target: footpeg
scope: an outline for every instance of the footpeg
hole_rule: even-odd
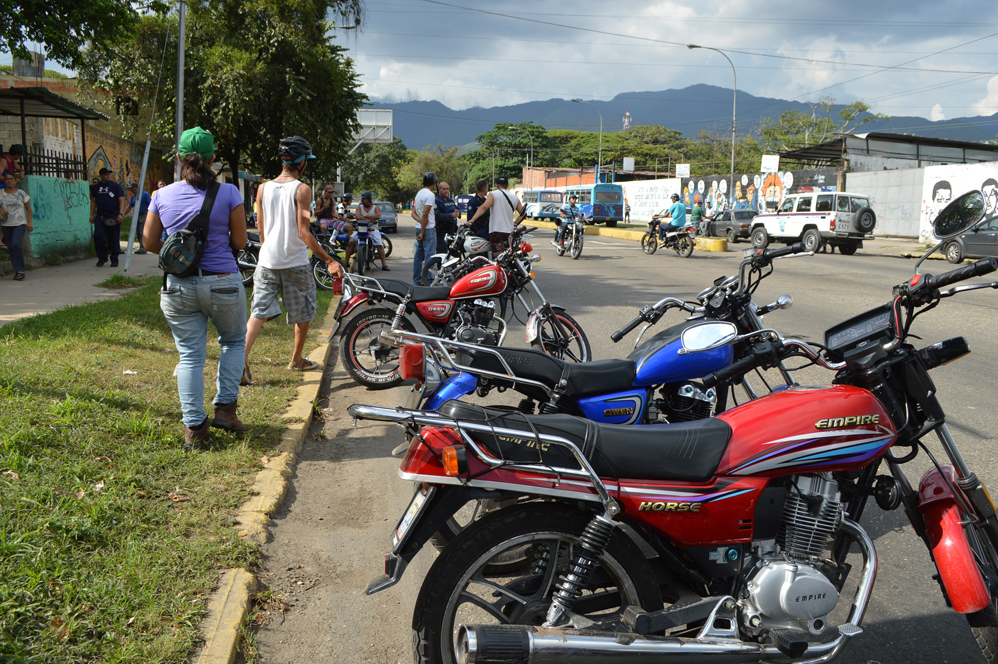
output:
[[[802,657],[807,650],[809,644],[806,633],[790,630],[772,630],[769,636],[773,644],[781,653],[790,658],[794,659]]]

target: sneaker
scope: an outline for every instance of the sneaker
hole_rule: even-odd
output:
[[[252,373],[248,364],[249,363],[245,363],[243,372],[241,377],[240,384],[241,386],[245,386],[253,384]]]
[[[96,267],[102,267],[108,262],[107,259],[99,259],[96,265]]]
[[[120,264],[116,261],[112,261],[110,264],[111,267],[118,267],[119,265]]]
[[[659,245],[659,248],[663,248],[666,246],[667,242],[665,241],[661,241]]]
[[[245,426],[238,418],[236,413],[237,409],[237,401],[230,404],[214,404],[214,416],[211,422],[211,426],[229,431],[235,431],[240,432],[245,430]]]
[[[185,451],[190,451],[194,449],[201,449],[202,443],[208,439],[210,421],[206,418],[201,425],[195,428],[191,428],[184,424],[184,442],[183,446]]]
[[[390,271],[390,268],[386,265],[385,265],[381,267],[382,271]]]
[[[142,255],[148,253],[144,248],[140,248],[136,250],[135,249],[134,254]]]

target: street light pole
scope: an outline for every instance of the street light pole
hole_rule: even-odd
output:
[[[596,180],[596,184],[598,184],[601,173],[601,160],[602,142],[603,122],[602,115],[597,106],[589,102],[577,98],[571,100],[572,102],[585,104],[589,105],[595,109],[599,115],[600,121],[599,146],[598,157],[598,162]]]
[[[722,55],[727,60],[733,71],[734,83],[734,92],[731,133],[731,169],[729,199],[729,208],[734,209],[734,171],[736,124],[737,83],[737,74],[732,61],[724,52],[716,48],[692,44],[688,44],[687,49],[705,49],[714,51]]]
[[[527,129],[518,126],[510,125],[508,129],[517,129],[522,130],[526,132],[530,141],[530,150],[527,163],[527,171],[529,175],[530,169],[533,162],[533,148],[532,135]]]

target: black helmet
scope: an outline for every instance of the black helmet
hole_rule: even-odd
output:
[[[671,196],[671,199],[675,201],[678,201],[680,198],[679,194],[675,193],[674,192]]]
[[[279,146],[279,155],[283,162],[298,163],[307,159],[314,159],[315,157],[312,153],[312,149],[310,143],[305,139],[299,136],[294,136],[281,139]]]
[[[429,187],[437,183],[437,176],[432,172],[426,172],[423,177],[423,187]]]
[[[350,193],[345,193],[343,196],[343,200],[352,200],[353,198],[352,194]]]
[[[368,201],[373,203],[374,194],[370,191],[364,191],[361,195],[361,200],[368,200]]]

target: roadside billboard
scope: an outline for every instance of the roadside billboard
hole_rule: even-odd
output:
[[[620,183],[626,203],[631,207],[631,221],[645,222],[650,221],[652,216],[671,204],[670,196],[674,193],[679,194],[681,179],[677,178],[666,178],[664,179],[624,182]]]

